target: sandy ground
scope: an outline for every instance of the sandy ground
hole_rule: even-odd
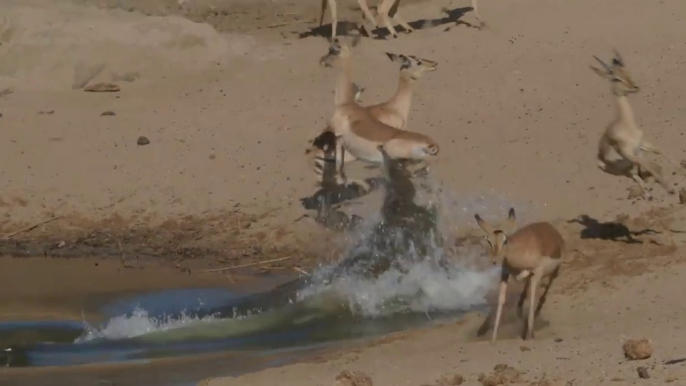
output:
[[[312,36],[319,1],[174,1],[0,0],[0,253],[7,256],[94,256],[111,260],[108,272],[137,279],[125,265],[164,262],[165,278],[205,268],[246,264],[264,259],[289,258],[262,268],[311,267],[329,257],[336,234],[322,229],[300,202],[318,190],[303,151],[332,113],[333,79],[316,61],[327,49],[326,40]],[[408,335],[404,339],[319,363],[301,364],[209,384],[272,384],[275,376],[286,384],[331,384],[335,375],[346,368],[367,371],[379,385],[432,383],[443,374],[460,371],[473,384],[477,375],[502,362],[528,372],[523,377],[531,382],[545,375],[556,385],[635,382],[635,363],[621,362],[621,340],[646,335],[655,343],[653,378],[641,383],[656,384],[686,376],[681,365],[663,366],[660,361],[677,357],[686,338],[677,326],[684,317],[679,306],[684,236],[669,231],[679,200],[656,187],[653,202],[627,199],[631,180],[607,176],[596,169],[596,141],[614,112],[607,83],[588,70],[595,54],[607,59],[614,47],[620,50],[642,92],[630,98],[639,123],[653,141],[678,162],[685,158],[684,135],[686,77],[681,73],[686,54],[685,2],[666,0],[655,4],[637,0],[523,0],[499,2],[481,1],[479,10],[490,26],[483,31],[440,21],[393,41],[365,39],[357,51],[355,80],[367,88],[362,101],[369,104],[389,98],[396,86],[397,69],[382,52],[402,52],[438,61],[438,70],[419,81],[408,128],[429,134],[441,143],[441,154],[432,174],[446,189],[465,201],[497,198],[528,210],[525,219],[554,219],[572,245],[568,272],[554,291],[544,317],[551,323],[524,352],[514,335],[494,346],[469,340],[477,317],[458,325]],[[400,9],[408,21],[440,19],[443,6],[453,9],[469,6],[468,1],[410,1]],[[54,263],[4,263],[6,271],[49,277]],[[618,221],[634,232],[654,227],[663,233],[636,235],[637,244],[613,240],[627,231]],[[114,82],[122,90],[111,93],[85,93],[82,87],[100,82]],[[226,276],[200,275],[197,282],[224,283]],[[586,215],[584,226],[565,221]],[[683,187],[683,177],[674,175],[669,178]],[[149,145],[137,145],[140,135],[149,139]],[[472,213],[465,213],[463,226],[470,224]],[[341,17],[359,17],[348,9]],[[469,11],[461,19],[475,21]],[[373,197],[361,200],[373,206]]]

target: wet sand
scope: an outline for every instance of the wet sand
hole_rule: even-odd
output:
[[[134,262],[123,263],[117,260],[88,257],[64,259],[56,258],[15,258],[5,257],[0,259],[0,321],[25,320],[81,320],[85,317],[89,320],[98,320],[100,308],[111,301],[119,298],[163,290],[176,289],[209,288],[222,288],[244,294],[266,290],[288,280],[288,276],[258,277],[233,273],[206,273],[189,271],[152,262]]]

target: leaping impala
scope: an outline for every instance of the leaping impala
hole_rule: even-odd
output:
[[[362,106],[355,101],[351,86],[352,48],[359,42],[360,37],[356,35],[351,45],[344,43],[338,38],[334,39],[330,45],[329,52],[320,59],[320,63],[325,66],[336,67],[339,71],[335,94],[335,111],[329,123],[342,149],[341,154],[348,152],[354,157],[363,161],[379,165],[383,163],[383,157],[377,146],[383,145],[386,152],[391,159],[403,159],[411,163],[418,163],[425,164],[427,160],[435,157],[439,151],[439,146],[435,141],[426,135],[390,126],[376,119]],[[340,167],[339,172],[345,183],[346,179],[344,169],[345,159],[343,158]]]
[[[617,105],[617,115],[606,128],[599,141],[597,159],[599,168],[604,172],[612,175],[629,177],[639,185],[644,198],[649,199],[650,195],[646,190],[644,181],[641,175],[646,175],[645,171],[653,176],[662,187],[670,194],[674,194],[674,188],[668,184],[663,175],[662,171],[644,157],[645,152],[661,155],[669,162],[679,169],[675,162],[663,154],[658,147],[644,139],[644,133],[636,124],[633,112],[628,100],[628,95],[640,91],[638,87],[631,77],[620,54],[616,50],[610,66],[597,57],[593,57],[601,64],[602,69],[592,66],[591,69],[597,74],[610,82],[612,92],[615,97]]]
[[[393,97],[385,102],[365,107],[374,118],[383,123],[402,130],[406,127],[411,107],[413,91],[415,82],[425,73],[435,71],[437,67],[437,62],[409,55],[386,53],[390,60],[400,65],[399,77],[397,90]],[[333,135],[331,126],[327,126],[312,142],[312,146],[305,152],[314,158],[314,171],[321,184],[325,183],[324,179],[332,179],[324,176],[324,170],[333,169],[325,164],[330,163],[335,165],[334,172],[344,162],[348,163],[357,160],[347,150],[341,149],[336,150],[335,135]],[[341,178],[336,174],[336,183],[341,184]],[[356,84],[351,84],[354,92],[359,89]],[[359,103],[359,94],[355,94],[355,101]]]

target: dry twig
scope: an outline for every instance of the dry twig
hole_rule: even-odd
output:
[[[281,258],[275,259],[262,261],[258,262],[239,265],[235,266],[219,268],[202,270],[196,272],[203,273],[220,272],[230,270],[247,267],[267,264],[280,261],[286,260],[292,258],[292,256],[288,256]]]
[[[27,232],[32,230],[38,227],[39,226],[46,224],[55,220],[61,218],[61,216],[55,216],[53,217],[48,219],[20,229],[16,231],[9,233],[2,237],[2,240],[8,240],[13,237],[21,233]]]

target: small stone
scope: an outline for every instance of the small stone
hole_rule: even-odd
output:
[[[680,163],[680,165],[681,167],[686,169],[686,160],[682,160]]]
[[[644,379],[649,379],[650,377],[650,375],[647,367],[642,366],[637,368],[637,373],[638,371],[639,378]]]
[[[455,386],[460,385],[464,382],[464,378],[463,376],[458,374],[454,374],[450,375],[446,374],[441,377],[437,382],[437,386]]]
[[[105,111],[100,114],[100,116],[115,116],[116,114],[115,112],[111,111]]]
[[[547,379],[548,378],[543,378],[536,383],[535,382],[535,386],[553,386],[553,382]]]
[[[644,338],[638,340],[629,340],[624,343],[623,348],[625,357],[631,360],[640,360],[647,359],[651,357],[653,352],[653,348],[648,340]]]
[[[520,346],[520,351],[523,352],[527,352],[532,350],[529,347],[525,346]]]
[[[137,145],[141,146],[150,144],[150,140],[146,137],[144,136],[140,136],[137,140]]]
[[[497,374],[501,376],[504,380],[506,382],[514,383],[519,381],[520,377],[520,372],[512,367],[508,366],[506,366],[500,370],[496,370]]]
[[[345,370],[336,376],[334,386],[373,386],[372,380],[370,376],[362,372],[356,371],[351,371]]]
[[[679,192],[679,200],[680,204],[686,204],[686,188],[682,188]],[[0,117],[2,116],[0,113]]]
[[[479,380],[483,386],[495,386],[502,385],[510,383],[515,383],[520,381],[520,373],[515,369],[505,364],[497,364],[494,368],[494,373],[490,375],[486,376],[480,375]]]
[[[499,374],[494,374],[486,376],[484,378],[480,379],[481,384],[484,386],[497,386],[505,384],[505,379]]]
[[[1,114],[0,112],[0,118],[4,117],[3,116],[2,112]]]

